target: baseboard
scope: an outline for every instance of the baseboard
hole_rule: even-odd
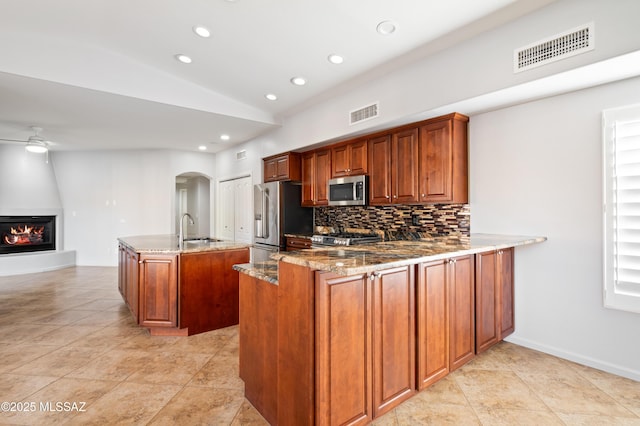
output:
[[[505,339],[505,341],[542,352],[580,364],[610,373],[637,381],[640,381],[640,371],[635,370],[613,364],[572,352],[564,350],[512,335]]]

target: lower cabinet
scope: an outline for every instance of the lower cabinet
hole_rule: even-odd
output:
[[[139,259],[139,291],[140,297],[139,304],[140,308],[139,325],[146,327],[178,327],[178,255],[142,254]]]
[[[475,354],[474,325],[474,255],[453,258],[418,264],[417,297],[417,367],[418,389],[424,389],[472,359]]]
[[[316,273],[316,424],[352,425],[369,423],[372,419],[389,411],[415,393],[415,337],[414,314],[415,308],[413,267],[402,267],[377,272],[371,275],[339,276],[332,273]]]
[[[513,247],[512,248],[476,254],[476,286],[475,293],[476,315],[476,353],[483,352],[503,339],[514,331],[514,311],[513,306],[514,302],[513,283]]]

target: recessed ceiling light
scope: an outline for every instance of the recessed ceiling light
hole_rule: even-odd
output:
[[[226,141],[230,140],[230,136],[226,134],[222,134],[220,137],[221,140]]]
[[[376,28],[377,32],[382,35],[389,35],[395,32],[396,28],[397,28],[395,23],[387,20],[388,21],[383,21],[378,24]]]
[[[278,99],[276,95],[271,93],[265,95],[265,98],[269,100],[274,101]]]
[[[342,56],[336,54],[332,54],[328,56],[328,61],[334,64],[339,64],[343,63],[344,59]]]
[[[202,26],[194,26],[193,29],[194,33],[201,37],[206,38],[210,37],[211,33],[210,32],[206,27]]]
[[[174,57],[179,61],[186,64],[190,64],[192,61],[192,60],[189,56],[182,54],[178,54]]]
[[[201,145],[197,148],[202,151],[208,150],[207,149],[207,147],[205,145]]]
[[[290,80],[292,84],[299,86],[302,86],[306,84],[306,80],[302,77],[295,77]]]

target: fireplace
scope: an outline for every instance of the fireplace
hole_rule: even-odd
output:
[[[56,250],[56,216],[0,216],[0,254],[7,254],[51,250]]]

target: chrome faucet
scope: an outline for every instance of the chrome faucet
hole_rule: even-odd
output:
[[[194,221],[192,217],[189,213],[184,213],[181,218],[180,221],[178,241],[180,250],[184,247],[184,228],[183,226],[185,217],[188,217],[189,221],[189,224],[194,225]]]

